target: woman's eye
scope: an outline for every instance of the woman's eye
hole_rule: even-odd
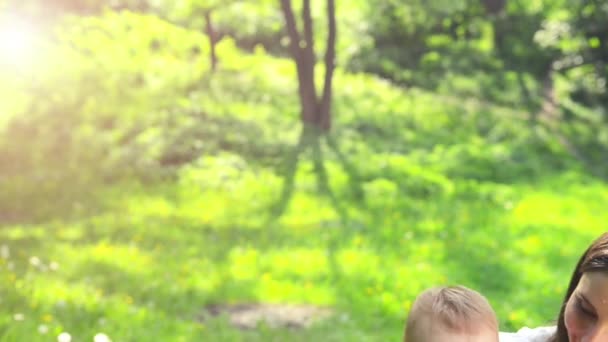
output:
[[[577,299],[576,302],[577,305],[576,306],[579,312],[588,317],[593,319],[597,318],[597,316],[595,312],[585,307],[580,299]]]

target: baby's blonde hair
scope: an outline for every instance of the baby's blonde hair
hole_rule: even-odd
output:
[[[495,313],[487,299],[479,293],[475,291],[462,286],[435,287],[425,291],[419,295],[412,306],[407,320],[404,341],[409,342],[424,342],[430,339],[428,335],[437,329],[457,333],[476,333],[484,328],[498,331],[498,321]],[[422,329],[426,322],[432,324],[432,329]]]

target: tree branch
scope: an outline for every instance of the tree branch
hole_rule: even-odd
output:
[[[286,23],[287,32],[290,40],[290,48],[294,58],[298,62],[301,58],[301,49],[299,44],[301,39],[300,40],[300,35],[297,29],[296,23],[293,11],[291,4],[291,0],[281,0],[281,5],[284,16]]]
[[[311,60],[315,63],[314,48],[314,42],[313,31],[312,18],[310,4],[310,0],[304,0],[303,3],[302,16],[304,23],[304,29],[305,49],[306,53]]]
[[[205,29],[208,36],[209,43],[210,47],[210,53],[211,71],[214,72],[217,68],[217,64],[218,60],[216,52],[216,47],[217,39],[212,20],[212,10],[207,10],[204,14],[206,25]]]

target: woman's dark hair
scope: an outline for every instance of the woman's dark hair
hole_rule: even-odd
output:
[[[575,289],[576,289],[583,274],[587,272],[608,272],[608,231],[594,241],[580,258],[573,273],[564,299],[559,313],[556,332],[549,342],[569,342],[568,335],[564,320],[565,309],[568,302]]]

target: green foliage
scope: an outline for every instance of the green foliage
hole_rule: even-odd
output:
[[[70,19],[56,32],[55,37],[60,43],[44,47],[46,52],[23,71],[3,69],[3,73],[16,76],[3,78],[4,87],[17,87],[17,92],[5,94],[2,102],[9,101],[8,95],[30,100],[2,114],[6,125],[1,128],[7,133],[0,142],[0,147],[4,176],[0,182],[5,186],[39,198],[39,202],[21,203],[17,192],[2,192],[4,203],[15,203],[16,207],[9,210],[22,212],[33,203],[44,206],[64,183],[70,181],[72,188],[81,191],[99,175],[86,171],[96,169],[106,175],[127,171],[145,162],[148,156],[140,155],[142,146],[139,142],[154,131],[154,125],[164,125],[169,116],[168,109],[177,105],[183,97],[183,91],[200,80],[206,69],[196,51],[205,51],[204,38],[200,35],[174,27],[153,17],[122,12],[109,14],[102,18]],[[70,65],[70,72],[63,72],[63,65]],[[26,83],[27,78],[35,80],[32,84]],[[18,79],[16,72],[22,73]]]

